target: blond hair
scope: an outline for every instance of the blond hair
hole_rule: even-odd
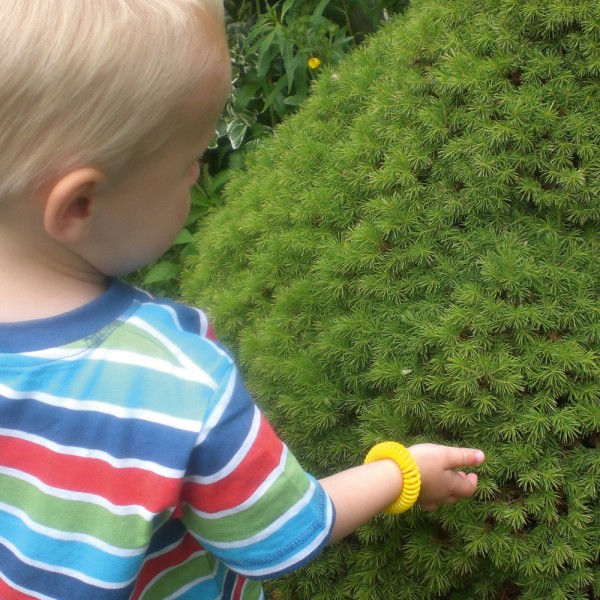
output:
[[[174,116],[191,91],[197,87],[205,70],[216,60],[216,50],[203,43],[203,29],[197,25],[212,14],[223,20],[223,0],[1,0],[0,5],[0,201],[21,196],[35,186],[79,166],[93,164],[115,178],[161,146],[174,122]]]

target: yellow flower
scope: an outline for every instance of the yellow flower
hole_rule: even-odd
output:
[[[315,57],[311,57],[308,61],[308,65],[310,69],[317,69],[321,65],[321,61],[319,58]]]

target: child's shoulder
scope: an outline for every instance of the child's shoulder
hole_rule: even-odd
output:
[[[138,288],[133,288],[134,297],[140,308],[141,314],[146,315],[166,327],[176,329],[182,332],[194,334],[211,341],[216,341],[216,337],[210,325],[206,314],[200,309],[166,297],[156,297],[145,291]]]
[[[234,366],[234,362],[228,351],[219,344],[210,326],[207,316],[202,310],[168,298],[158,298],[138,288],[131,288],[133,295],[133,301],[130,308],[121,315],[120,324],[111,334],[111,345],[127,347],[128,351],[152,360],[167,361],[189,372],[199,368],[212,378],[219,379],[226,376]]]

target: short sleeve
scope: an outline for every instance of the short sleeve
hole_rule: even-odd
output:
[[[303,470],[293,455],[277,436],[244,387],[235,365],[231,365],[216,391],[214,402],[199,435],[191,457],[182,489],[182,520],[189,530],[205,548],[234,570],[248,578],[267,579],[298,568],[313,558],[327,544],[335,518],[333,504],[318,482]]]

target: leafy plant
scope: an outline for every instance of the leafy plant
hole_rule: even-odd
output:
[[[324,70],[308,99],[228,182],[226,202],[204,222],[184,285],[186,299],[207,309],[218,336],[236,353],[252,393],[305,467],[319,476],[360,463],[372,443],[390,438],[409,443],[428,440],[483,448],[487,455],[476,498],[429,514],[413,510],[401,518],[378,517],[302,571],[274,583],[279,599],[444,600],[590,600],[600,596],[600,8],[597,0],[420,0],[341,64]]]
[[[366,33],[374,30],[382,20],[387,19],[388,8],[399,10],[408,0],[381,2],[321,0],[316,1],[284,0],[274,5],[258,2],[254,6],[245,2],[230,4],[228,28],[233,68],[233,83],[232,92],[218,127],[216,139],[211,147],[212,168],[219,168],[223,165],[238,167],[242,164],[243,152],[271,133],[276,125],[289,114],[294,113],[307,97],[311,83],[319,73],[322,66],[338,64],[348,50],[361,41]]]

